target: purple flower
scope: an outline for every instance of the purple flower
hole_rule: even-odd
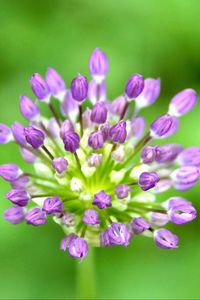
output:
[[[87,78],[79,74],[77,77],[72,80],[71,86],[71,90],[72,96],[76,101],[81,102],[87,98],[88,90],[88,82]]]
[[[106,99],[106,83],[107,82],[103,81],[100,83],[98,83],[94,80],[92,80],[89,84],[88,95],[88,99],[94,104],[98,101],[105,101]]]
[[[32,121],[37,120],[40,114],[40,111],[38,107],[28,96],[24,95],[23,94],[20,98],[20,110],[22,114],[27,120]]]
[[[131,232],[130,232],[125,224],[117,222],[114,222],[107,230],[109,241],[110,245],[121,245],[128,246],[131,238]]]
[[[181,225],[179,224],[184,224],[191,221],[196,218],[196,214],[197,214],[195,209],[191,204],[187,205],[188,204],[185,204],[181,205],[174,206],[168,211],[168,215],[172,223],[173,222],[175,224]]]
[[[22,173],[22,172],[18,166],[14,164],[3,164],[5,165],[0,165],[0,176],[7,181],[9,181],[9,182],[17,179]]]
[[[143,90],[144,86],[144,78],[139,74],[133,74],[128,80],[126,83],[125,90],[126,95],[129,99],[133,99],[139,96]]]
[[[53,196],[55,197],[50,197],[45,199],[43,206],[43,210],[48,214],[59,213],[63,212],[64,206],[63,208],[63,203],[58,196]]]
[[[66,90],[66,86],[64,81],[61,76],[57,73],[57,71],[52,68],[48,68],[46,75],[46,80],[50,90],[51,94],[56,97],[56,96],[60,96],[58,95]]]
[[[174,186],[177,190],[181,190],[182,191],[187,190],[191,188],[198,182],[200,174],[198,168],[194,166],[184,166],[180,168],[175,170],[171,175],[171,177],[173,181]]]
[[[144,134],[146,123],[145,124],[145,119],[143,117],[139,116],[137,117],[132,119],[131,122],[131,127],[129,137],[133,136],[134,137],[135,137],[139,139]]]
[[[160,180],[158,176],[155,172],[144,172],[140,175],[138,183],[143,191],[146,191],[156,186],[156,185],[159,181]]]
[[[14,190],[15,189],[24,189],[30,182],[28,175],[24,174],[21,175],[16,179],[10,182]]]
[[[121,96],[117,97],[113,102],[112,100],[111,106],[111,110],[113,114],[117,114],[117,115],[121,116],[123,111],[124,111],[125,107],[127,103],[127,102],[124,96]]]
[[[72,233],[70,233],[70,234],[66,236],[61,240],[60,247],[61,250],[66,251],[66,250],[69,246],[70,242],[74,239],[78,238],[78,236],[76,234]]]
[[[104,209],[108,207],[112,206],[111,201],[111,197],[108,193],[107,195],[103,190],[98,193],[94,195],[94,198],[92,204],[97,206],[100,209]]]
[[[12,140],[12,132],[10,128],[4,124],[0,123],[0,144],[5,144]]]
[[[171,249],[179,247],[178,246],[179,239],[178,236],[174,234],[168,230],[166,229],[159,229],[154,231],[154,240],[157,246],[161,248]]]
[[[92,122],[99,124],[102,124],[106,122],[107,116],[107,110],[106,106],[104,102],[97,102],[93,107],[91,115],[91,118]]]
[[[18,224],[22,222],[25,218],[25,209],[21,207],[17,206],[11,206],[13,207],[9,207],[3,214],[4,218],[8,221],[13,224]]]
[[[102,133],[104,137],[104,142],[108,141],[109,139],[109,137],[110,125],[106,123],[107,124],[102,124],[104,125],[100,126],[100,130]]]
[[[156,185],[153,190],[152,190],[155,194],[164,192],[171,188],[172,186],[172,180],[170,179],[161,179]]]
[[[42,76],[37,73],[36,73],[31,77],[30,81],[31,87],[34,93],[39,100],[45,100],[49,97],[50,93],[50,91],[49,87],[47,83],[42,77]]]
[[[125,184],[120,184],[121,185],[117,185],[115,188],[115,194],[116,194],[118,199],[123,199],[128,197],[129,193],[129,192],[131,189],[131,187]]]
[[[61,174],[66,171],[68,166],[68,162],[65,158],[61,157],[56,157],[58,158],[54,158],[52,162],[52,165],[54,169],[55,169],[57,173]]]
[[[181,152],[180,153],[177,158],[178,163],[182,166],[193,166],[200,167],[200,147],[198,146],[194,147],[190,147],[186,149],[185,149]]]
[[[37,208],[33,208],[29,210],[25,218],[25,219],[28,225],[29,224],[30,224],[34,226],[37,226],[45,224],[47,220],[46,214],[42,209],[35,207]]]
[[[169,222],[169,218],[167,214],[165,213],[151,212],[150,215],[151,223],[155,226],[163,226],[167,224]]]
[[[5,198],[9,200],[13,203],[19,206],[26,206],[28,203],[30,199],[30,196],[25,190],[21,189],[13,189],[6,193]]]
[[[97,82],[101,82],[105,77],[108,71],[109,66],[108,64],[108,60],[106,54],[98,48],[95,48],[92,53],[89,62],[89,70],[92,76]]]
[[[27,143],[25,136],[24,129],[25,127],[20,124],[16,122],[11,126],[11,127],[14,138],[17,143],[24,146],[28,144]]]
[[[110,239],[109,240],[108,230],[101,232],[100,235],[100,243],[101,247],[104,247],[111,246]]]
[[[175,160],[178,155],[182,150],[182,147],[180,145],[176,144],[166,144],[168,145],[161,146],[157,146],[156,151],[156,155],[155,160],[160,163],[170,162],[171,161]]]
[[[30,164],[32,164],[36,161],[37,157],[35,154],[28,149],[23,147],[20,147],[20,151],[22,156],[24,160],[25,161]]]
[[[92,132],[89,137],[88,141],[88,145],[92,148],[96,150],[103,147],[104,141],[104,135],[102,131],[101,130],[97,130],[99,131]]]
[[[187,113],[191,110],[192,110],[196,103],[197,103],[198,97],[196,93],[193,89],[185,89],[174,96],[171,101],[169,107],[169,114],[170,114],[177,117],[181,116]]]
[[[89,157],[87,158],[88,166],[91,167],[96,167],[100,166],[100,165],[102,161],[102,156],[103,155],[94,153]]]
[[[150,223],[145,220],[144,218],[140,217],[136,218],[134,218],[131,222],[131,226],[134,234],[138,234],[142,233],[150,228]]]
[[[185,205],[183,206],[187,205],[185,206],[191,205],[192,207],[192,203],[185,199],[186,198],[178,197],[173,197],[169,199],[163,203],[163,207],[164,207],[168,210],[173,209],[175,207]]]
[[[74,128],[72,122],[68,120],[65,120],[62,124],[60,131],[60,134],[61,138],[65,138],[65,137],[69,131],[74,131]]]
[[[119,143],[121,144],[125,142],[127,134],[126,129],[126,122],[122,120],[123,121],[118,122],[116,125],[112,126],[109,132],[109,136],[111,140],[115,143]]]
[[[91,115],[92,112],[90,108],[89,110],[88,106],[84,112],[83,112],[82,116],[82,120],[83,128],[90,128],[92,126]]]
[[[64,225],[69,226],[67,227],[74,226],[76,222],[75,223],[76,219],[75,221],[75,215],[71,213],[65,212],[62,217],[61,220],[61,224]]]
[[[136,105],[140,108],[146,107],[152,105],[158,97],[160,93],[160,79],[158,79],[148,78],[144,80],[144,88],[140,94],[136,99]]]
[[[24,128],[24,133],[27,141],[32,147],[36,149],[43,145],[45,137],[44,133],[40,130],[32,126],[29,126]]]
[[[154,162],[154,161],[156,157],[157,150],[157,146],[145,146],[147,147],[143,148],[141,155],[142,161],[143,163],[148,164]]]
[[[179,123],[178,118],[172,116],[168,114],[165,114],[158,118],[152,123],[150,127],[152,136],[158,138],[166,138],[174,134],[177,130],[179,126]]]
[[[100,223],[99,216],[98,212],[91,208],[92,209],[88,209],[84,211],[84,215],[82,219],[83,222],[87,224],[94,225],[98,224]]]
[[[70,90],[67,90],[66,94],[65,95],[64,99],[61,104],[60,109],[63,116],[68,116],[71,120],[76,119],[76,118],[78,114],[78,105],[77,101],[73,99],[72,94]]]
[[[80,138],[78,134],[76,132],[72,131],[69,131],[64,134],[66,135],[63,135],[63,140],[65,148],[65,150],[71,152],[71,153],[75,153],[76,151],[79,147],[80,142]]]
[[[88,245],[86,240],[82,238],[76,237],[78,238],[73,238],[70,242],[68,246],[68,250],[71,257],[77,258],[81,258],[81,262],[88,254]]]

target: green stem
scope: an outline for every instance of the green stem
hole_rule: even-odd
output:
[[[96,289],[95,270],[94,259],[95,257],[94,248],[91,247],[88,256],[81,263],[77,265],[77,299],[96,299]]]

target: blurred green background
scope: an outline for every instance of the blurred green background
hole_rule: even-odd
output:
[[[195,88],[199,93],[200,83],[200,28],[199,24],[200,0],[103,0],[99,1],[95,0],[0,0],[0,121],[9,125],[15,120],[22,121],[19,111],[19,95],[25,92],[31,95],[28,79],[35,71],[44,74],[48,66],[52,66],[62,74],[68,85],[77,72],[88,75],[87,62],[92,49],[99,46],[107,53],[110,63],[110,70],[108,78],[108,96],[112,99],[123,92],[125,81],[134,72],[142,73],[146,77],[162,77],[162,94],[155,105],[142,112],[150,122],[158,115],[165,112],[170,98],[181,89],[189,87]],[[172,230],[180,236],[180,248],[174,251],[157,249],[152,241],[144,237],[135,238],[128,249],[121,247],[95,250],[96,263],[95,270],[97,281],[97,298],[102,299],[200,299],[200,220],[180,227],[171,226]],[[0,217],[0,298],[5,299],[19,298],[26,299],[75,298],[77,263],[59,250],[59,243],[63,235],[61,229],[50,221],[44,226],[39,228],[23,225],[13,226]],[[179,132],[169,140],[186,145],[199,145],[200,135],[200,114],[199,105],[191,113],[182,118]],[[25,166],[15,146],[6,145],[0,147],[0,163],[11,162]],[[193,190],[186,192],[185,196],[194,202],[197,208],[200,209],[200,186],[196,186]],[[10,205],[3,197],[10,186],[1,180],[0,194],[1,198],[0,214]],[[181,194],[173,190],[162,195],[166,199],[171,195]],[[85,278],[89,276],[86,271]]]

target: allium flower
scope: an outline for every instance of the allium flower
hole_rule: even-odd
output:
[[[108,70],[108,61],[106,56],[100,49],[95,49],[90,58],[89,67],[92,78],[89,83],[87,78],[79,74],[72,82],[70,90],[66,90],[66,84],[57,72],[51,68],[47,69],[46,80],[36,72],[31,79],[31,87],[37,99],[46,102],[52,114],[48,120],[45,116],[40,116],[40,108],[25,95],[21,96],[20,103],[21,114],[30,122],[26,127],[15,122],[10,129],[6,124],[0,124],[0,144],[12,142],[18,145],[23,159],[34,167],[28,172],[24,172],[14,163],[15,157],[11,158],[12,163],[0,165],[0,177],[10,183],[12,190],[7,193],[5,197],[13,203],[4,213],[4,218],[14,224],[25,222],[34,226],[44,225],[50,217],[64,230],[64,236],[60,246],[61,250],[68,252],[70,256],[81,260],[87,256],[90,246],[101,246],[106,247],[118,245],[128,246],[131,241],[139,234],[151,236],[154,240],[156,245],[161,248],[178,248],[178,237],[167,229],[161,228],[170,221],[178,225],[192,221],[196,216],[196,211],[191,202],[183,198],[177,196],[166,199],[152,201],[158,193],[164,192],[172,187],[180,191],[189,189],[199,182],[200,172],[200,145],[184,149],[178,144],[159,145],[159,140],[173,135],[178,129],[179,117],[191,110],[197,101],[196,92],[191,89],[185,90],[175,96],[171,101],[169,110],[152,122],[150,128],[145,130],[145,120],[139,113],[140,109],[148,106],[158,99],[160,91],[160,81],[156,79],[145,79],[140,75],[136,73],[129,78],[125,87],[125,94],[118,97],[113,102],[109,102],[106,95],[106,77]],[[61,113],[56,111],[51,100],[51,96],[59,99]],[[129,103],[134,98],[135,111],[131,114]]]

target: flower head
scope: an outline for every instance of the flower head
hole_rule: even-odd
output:
[[[181,145],[172,143],[159,145],[160,139],[170,137],[178,130],[179,118],[192,109],[198,100],[195,90],[187,89],[178,94],[171,100],[168,111],[153,122],[148,130],[144,117],[139,114],[141,108],[149,107],[160,95],[160,79],[146,78],[139,74],[132,75],[126,83],[125,90],[112,102],[108,101],[106,93],[106,76],[108,72],[108,60],[106,54],[96,47],[89,60],[89,68],[92,78],[89,83],[87,78],[79,74],[72,81],[69,89],[60,75],[52,68],[47,69],[46,80],[36,72],[32,77],[30,83],[35,96],[50,108],[51,114],[49,119],[40,112],[40,101],[36,103],[24,94],[20,98],[20,109],[22,116],[28,120],[27,127],[16,122],[10,127],[0,123],[0,144],[4,144],[14,142],[18,147],[22,157],[26,163],[31,164],[31,168],[24,172],[14,163],[0,165],[0,177],[10,183],[12,189],[4,195],[11,205],[3,214],[8,223],[18,224],[24,221],[33,226],[43,225],[50,218],[64,230],[64,236],[60,245],[61,250],[68,252],[71,257],[82,259],[88,255],[89,247],[98,246],[108,247],[118,245],[128,246],[132,239],[136,239],[139,233],[153,238],[158,247],[168,249],[178,248],[178,237],[163,227],[169,222],[179,225],[189,222],[196,218],[196,210],[190,201],[179,196],[172,197],[166,200],[159,195],[159,201],[155,201],[158,195],[172,187],[179,191],[190,189],[199,182],[200,172],[200,145],[183,149]],[[55,109],[52,98],[58,99],[60,112]],[[131,100],[134,100],[135,109],[132,114]],[[14,155],[11,160],[15,160]]]

